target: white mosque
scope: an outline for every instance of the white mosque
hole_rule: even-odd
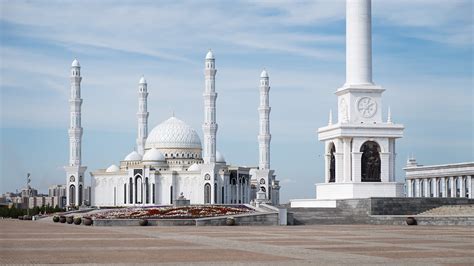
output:
[[[270,167],[270,129],[269,116],[271,108],[269,106],[269,76],[264,69],[260,76],[260,105],[258,109],[260,118],[259,140],[259,167],[229,166],[224,157],[216,148],[216,141],[218,126],[216,119],[216,97],[215,83],[216,71],[214,54],[209,50],[205,59],[204,117],[203,132],[204,148],[196,131],[180,119],[173,116],[155,127],[148,134],[148,119],[147,102],[148,92],[147,83],[144,77],[140,79],[138,89],[138,133],[136,151],[132,151],[120,162],[119,166],[114,165],[91,172],[91,206],[100,206],[171,205],[179,196],[190,200],[190,204],[245,204],[256,200],[276,205],[279,204],[279,183]],[[82,80],[79,61],[74,60],[71,67],[71,86],[70,111],[71,124],[69,129],[70,149],[70,158],[69,165],[65,167],[67,175],[67,201],[69,207],[82,205],[84,197],[84,174],[87,168],[81,165],[81,140],[82,136],[80,84]]]

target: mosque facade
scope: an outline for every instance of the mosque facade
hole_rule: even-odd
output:
[[[204,102],[203,143],[195,130],[174,115],[148,132],[148,121],[149,113],[147,109],[148,85],[144,77],[140,79],[138,87],[138,110],[137,114],[138,128],[135,150],[131,152],[117,165],[112,165],[105,169],[99,169],[91,172],[91,206],[120,206],[165,205],[173,204],[178,197],[189,199],[191,204],[246,204],[256,201],[279,205],[279,182],[270,166],[270,134],[269,77],[267,71],[263,70],[260,76],[260,106],[258,107],[260,122],[258,139],[259,143],[259,164],[255,167],[236,166],[227,164],[225,158],[217,149],[216,141],[218,129],[216,118],[216,106],[217,94],[215,85],[216,71],[214,54],[210,50],[205,57],[205,83],[203,95]],[[67,202],[69,207],[83,205],[84,174],[87,167],[81,165],[81,142],[82,138],[80,84],[82,79],[79,62],[75,59],[71,67],[71,92],[70,105],[71,123],[69,131],[70,145],[70,164],[65,167],[67,176]]]

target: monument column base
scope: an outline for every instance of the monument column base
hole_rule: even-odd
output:
[[[403,184],[395,182],[362,182],[360,183],[322,183],[316,184],[316,200],[329,200],[346,199],[359,198],[382,197],[403,197]]]

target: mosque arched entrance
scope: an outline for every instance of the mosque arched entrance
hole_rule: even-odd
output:
[[[376,142],[372,141],[367,141],[361,146],[360,152],[362,152],[361,163],[361,182],[381,182],[381,169],[380,150],[380,146]]]

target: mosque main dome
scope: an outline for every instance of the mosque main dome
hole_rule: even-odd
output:
[[[158,149],[202,149],[201,142],[199,137],[195,130],[188,125],[184,122],[175,117],[172,117],[153,128],[149,134],[145,145],[145,149],[157,148]]]

